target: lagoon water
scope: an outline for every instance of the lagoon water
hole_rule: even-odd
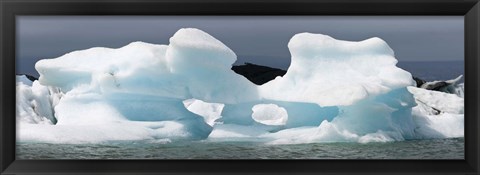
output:
[[[450,139],[416,140],[382,143],[369,143],[365,144],[355,143],[324,143],[281,145],[270,145],[262,143],[242,142],[222,142],[192,141],[164,143],[160,142],[145,141],[123,142],[114,142],[98,144],[55,144],[33,143],[17,143],[17,158],[20,159],[464,159],[464,138],[452,138]]]
[[[444,80],[454,79],[460,75],[464,75],[464,66],[465,62],[463,61],[419,61],[415,62],[409,61],[405,62],[399,61],[397,66],[411,73],[412,75],[427,81]]]

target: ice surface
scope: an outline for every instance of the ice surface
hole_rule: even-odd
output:
[[[187,28],[178,30],[170,39],[168,45],[162,45],[134,42],[120,48],[94,48],[69,53],[57,58],[40,60],[35,67],[40,75],[39,80],[32,83],[23,77],[17,77],[17,100],[18,140],[28,142],[76,143],[127,140],[173,141],[187,139],[215,141],[258,141],[273,144],[287,144],[321,142],[385,142],[412,139],[463,137],[463,93],[449,94],[410,87],[415,84],[411,74],[397,67],[393,51],[384,41],[376,37],[358,42],[337,40],[326,35],[306,33],[296,34],[288,44],[292,57],[292,63],[286,74],[261,86],[256,85],[230,70],[236,59],[235,53],[221,42],[201,30]]]
[[[69,53],[57,58],[40,60],[35,67],[40,75],[39,82],[45,86],[58,87],[64,93],[63,97],[53,109],[59,126],[85,125],[91,127],[103,125],[111,125],[111,130],[121,128],[115,124],[140,121],[145,122],[169,122],[180,123],[178,127],[156,131],[157,135],[163,135],[169,138],[206,138],[212,129],[208,124],[213,125],[214,120],[219,117],[223,103],[213,107],[214,112],[202,108],[209,105],[198,102],[193,103],[187,111],[183,103],[184,99],[194,98],[208,102],[234,103],[259,99],[255,85],[242,76],[234,73],[230,68],[232,63],[236,61],[236,55],[222,43],[204,32],[197,29],[180,29],[170,40],[170,45],[159,45],[140,42],[134,42],[118,49],[102,48],[94,48]],[[151,138],[151,134],[146,134],[143,138]],[[122,139],[115,137],[106,137],[112,139]]]
[[[278,132],[275,136],[279,138],[274,143],[295,142],[312,142],[347,141],[367,142],[372,141],[386,141],[412,139],[416,137],[414,121],[411,114],[411,108],[416,105],[412,96],[405,88],[414,84],[411,74],[395,66],[397,62],[391,48],[382,40],[378,38],[373,38],[358,42],[336,40],[328,36],[319,34],[302,33],[294,36],[290,41],[288,46],[292,55],[292,63],[285,75],[265,84],[260,87],[261,94],[266,98],[277,100],[315,103],[323,107],[331,106],[337,108],[338,114],[330,121],[324,121],[316,128],[291,129]],[[290,139],[284,138],[289,130],[299,132]]]
[[[17,81],[16,86],[16,110],[17,122],[21,123],[40,124],[52,124],[56,123],[56,119],[54,115],[53,107],[58,103],[61,94],[56,88],[50,87],[46,87],[41,85],[36,81],[32,82],[23,75],[21,76],[16,76]]]
[[[379,38],[373,38],[358,42],[337,40],[327,35],[306,33],[301,33],[294,36],[288,44],[291,55],[291,64],[287,72],[283,77],[279,77],[261,86],[260,91],[262,95],[266,98],[277,100],[318,103],[321,106],[342,106],[351,105],[365,99],[378,95],[387,93],[392,90],[409,86],[414,84],[411,74],[395,66],[397,62],[393,55],[393,51],[384,41]]]
[[[421,88],[412,87],[408,87],[408,90],[413,94],[418,105],[417,107],[426,110],[431,109],[438,110],[439,113],[441,113],[464,114],[464,98],[460,97],[455,94],[451,94],[443,92],[426,90]]]
[[[77,144],[80,143],[96,143],[110,141],[154,140],[164,140],[170,138],[174,140],[187,138],[192,139],[191,131],[189,131],[192,126],[187,123],[179,121],[161,121],[159,122],[118,122],[110,124],[68,125],[49,125],[27,124],[21,124],[18,128],[17,138],[22,142],[36,142],[59,143]]]
[[[253,110],[252,116],[253,120],[260,123],[268,125],[285,125],[287,122],[288,118],[288,114],[285,108],[280,107],[274,104],[259,104],[254,106],[253,105],[252,112]]]
[[[186,108],[190,111],[203,117],[205,122],[211,126],[213,126],[214,125],[216,120],[222,117],[221,115],[222,109],[223,111],[224,104],[214,103],[207,103],[203,101],[194,99],[190,99],[183,101],[183,102]]]
[[[462,84],[459,84],[455,87],[454,92],[456,95],[462,98],[464,98],[464,83],[460,83]]]
[[[457,137],[464,137],[464,99],[454,94],[436,91],[431,91],[414,87],[408,87],[408,90],[413,94],[418,105],[413,108],[413,114],[417,128],[416,130],[420,137],[425,138],[434,138]]]
[[[185,82],[185,86],[191,97],[207,102],[222,103],[235,103],[260,99],[257,92],[257,86],[244,77],[235,73],[231,69],[232,64],[236,61],[236,57],[235,53],[222,43],[208,34],[198,29],[180,29],[171,39],[166,54],[167,62],[172,73],[180,75],[179,78]]]
[[[418,134],[418,139],[444,138],[464,137],[464,114],[458,114],[444,113],[437,115],[427,115],[420,113],[415,109],[414,110],[415,121],[419,127],[415,130]]]
[[[223,124],[219,125],[216,125],[211,133],[208,138],[209,141],[266,141],[266,138],[262,138],[262,136],[269,133],[270,127],[263,125],[248,125],[228,124]]]
[[[290,128],[306,126],[318,126],[321,122],[325,120],[330,121],[339,114],[338,107],[321,107],[316,104],[310,103],[293,102],[289,102],[269,100],[264,100],[256,102],[242,103],[233,105],[229,104],[225,105],[225,106],[222,112],[222,117],[220,121],[226,124],[230,124],[253,125],[259,123],[252,118],[253,110],[252,110],[255,105],[266,104],[273,104],[285,109],[288,115],[288,119],[285,124],[281,128]]]
[[[105,94],[123,93],[156,96],[182,99],[194,98],[210,102],[227,103],[233,103],[259,99],[255,85],[242,76],[235,73],[230,69],[232,64],[236,59],[236,55],[227,47],[211,36],[197,29],[181,29],[171,38],[169,45],[158,45],[140,42],[134,42],[118,49],[102,48],[94,48],[69,53],[58,58],[41,60],[34,65],[40,75],[39,81],[43,85],[60,87],[63,92],[87,93],[87,91],[94,93]]]

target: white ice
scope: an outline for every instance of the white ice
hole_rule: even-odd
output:
[[[364,99],[387,93],[393,90],[406,87],[415,84],[410,73],[395,66],[397,62],[394,56],[393,51],[381,38],[373,38],[358,42],[337,40],[327,35],[307,33],[301,33],[293,36],[288,45],[291,55],[291,64],[286,74],[282,77],[278,77],[274,80],[262,85],[260,89],[262,95],[267,98],[277,100],[318,103],[321,106],[343,106],[352,105]]]
[[[459,84],[455,87],[454,92],[456,95],[462,98],[464,98],[464,83],[460,83],[462,84]]]
[[[323,142],[383,142],[416,139],[463,137],[463,95],[443,94],[411,87],[414,83],[411,74],[397,67],[393,51],[381,38],[373,38],[358,42],[337,40],[327,35],[304,33],[295,35],[288,44],[292,57],[292,63],[286,74],[259,87],[230,69],[236,58],[235,53],[221,42],[201,30],[188,28],[181,29],[170,38],[168,45],[162,45],[134,42],[120,48],[93,48],[69,53],[54,59],[45,59],[37,62],[35,67],[40,75],[39,80],[32,83],[23,77],[17,77],[17,101],[18,141],[69,143],[98,142],[121,140],[163,140],[174,141],[179,139],[219,141],[237,141],[241,140],[258,141],[274,144],[285,144]],[[435,115],[436,110],[442,111]]]
[[[432,138],[464,137],[464,101],[463,97],[460,97],[455,94],[449,94],[444,92],[432,91],[414,87],[408,87],[408,89],[414,96],[418,105],[413,108],[413,115],[417,125],[417,131],[422,138]]]
[[[216,103],[207,103],[203,101],[194,99],[188,99],[184,101],[183,102],[186,108],[190,111],[203,117],[205,122],[211,126],[213,126],[214,125],[216,120],[222,117],[221,115],[222,109],[223,111],[224,104]]]
[[[288,118],[288,114],[285,108],[279,107],[278,105],[272,104],[260,104],[253,106],[252,111],[253,111],[252,116],[252,118],[257,122],[268,125],[285,125],[287,122]]]
[[[17,122],[23,123],[38,124],[52,124],[56,123],[56,117],[55,119],[53,108],[58,102],[61,97],[61,93],[57,89],[53,87],[48,87],[40,85],[37,81],[33,82],[26,78],[23,74],[22,76],[16,76],[16,108]]]

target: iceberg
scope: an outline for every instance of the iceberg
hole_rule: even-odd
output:
[[[40,75],[39,79],[33,82],[17,76],[17,120],[18,126],[17,139],[24,142],[81,143],[132,140],[172,141],[179,140],[234,141],[257,141],[273,144],[288,144],[322,142],[383,142],[432,138],[463,137],[463,98],[455,95],[415,88],[415,82],[410,73],[397,67],[393,50],[381,38],[373,38],[358,42],[338,40],[323,34],[301,33],[293,36],[288,45],[292,58],[292,63],[286,74],[262,85],[257,85],[230,69],[236,60],[236,54],[219,40],[199,29],[185,28],[176,32],[166,45],[134,42],[120,48],[94,48],[68,53],[57,58],[39,60],[35,66]],[[441,111],[438,115],[433,108]],[[443,130],[448,125],[448,130]]]
[[[253,120],[257,121],[256,122],[268,125],[285,125],[287,122],[288,118],[288,114],[285,108],[280,107],[274,104],[260,104],[253,106],[252,111],[253,111],[252,116]]]
[[[461,83],[457,85],[454,89],[454,94],[455,94],[460,97],[463,98],[464,98],[464,91],[465,93],[464,87],[464,83]]]
[[[186,108],[190,111],[203,117],[205,122],[211,126],[212,126],[216,123],[217,119],[222,118],[221,113],[224,107],[224,104],[218,103],[208,103],[201,100],[193,99],[188,99],[184,101],[183,102]]]
[[[260,90],[263,96],[270,99],[289,101],[317,103],[321,106],[344,106],[351,105],[364,99],[378,95],[387,93],[393,90],[413,85],[414,82],[410,73],[395,66],[397,62],[393,55],[393,51],[384,41],[379,38],[373,38],[358,42],[337,40],[327,35],[306,33],[301,33],[292,37],[288,45],[292,58],[291,64],[287,72],[283,77],[279,77],[261,86]]]
[[[438,91],[433,91],[415,87],[408,87],[408,90],[413,94],[418,105],[413,108],[412,114],[417,124],[417,133],[423,138],[439,138],[460,137],[464,137],[464,99],[456,94],[452,94]]]
[[[460,81],[463,77],[463,75],[461,75],[457,77],[457,78],[449,80],[443,81],[435,81],[427,82],[416,77],[414,77],[414,78],[416,82],[416,86],[420,88],[430,90],[443,92],[452,94],[456,94],[458,96],[463,98],[464,96],[464,83],[459,83]]]
[[[48,87],[40,85],[37,81],[32,82],[24,75],[16,76],[16,106],[17,120],[22,123],[37,124],[55,124],[57,121],[54,115],[53,107],[57,105],[62,95],[58,89],[53,87]]]

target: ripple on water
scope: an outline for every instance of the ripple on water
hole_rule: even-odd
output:
[[[160,143],[148,141],[124,142],[118,142],[95,144],[56,144],[34,143],[17,143],[17,158],[20,159],[464,159],[464,138],[454,138],[452,139],[412,140],[406,141],[383,143],[369,143],[365,144],[355,143],[323,143],[303,144],[281,145],[271,145],[254,142],[215,142],[195,141],[189,142],[185,141],[171,142],[164,142]]]

